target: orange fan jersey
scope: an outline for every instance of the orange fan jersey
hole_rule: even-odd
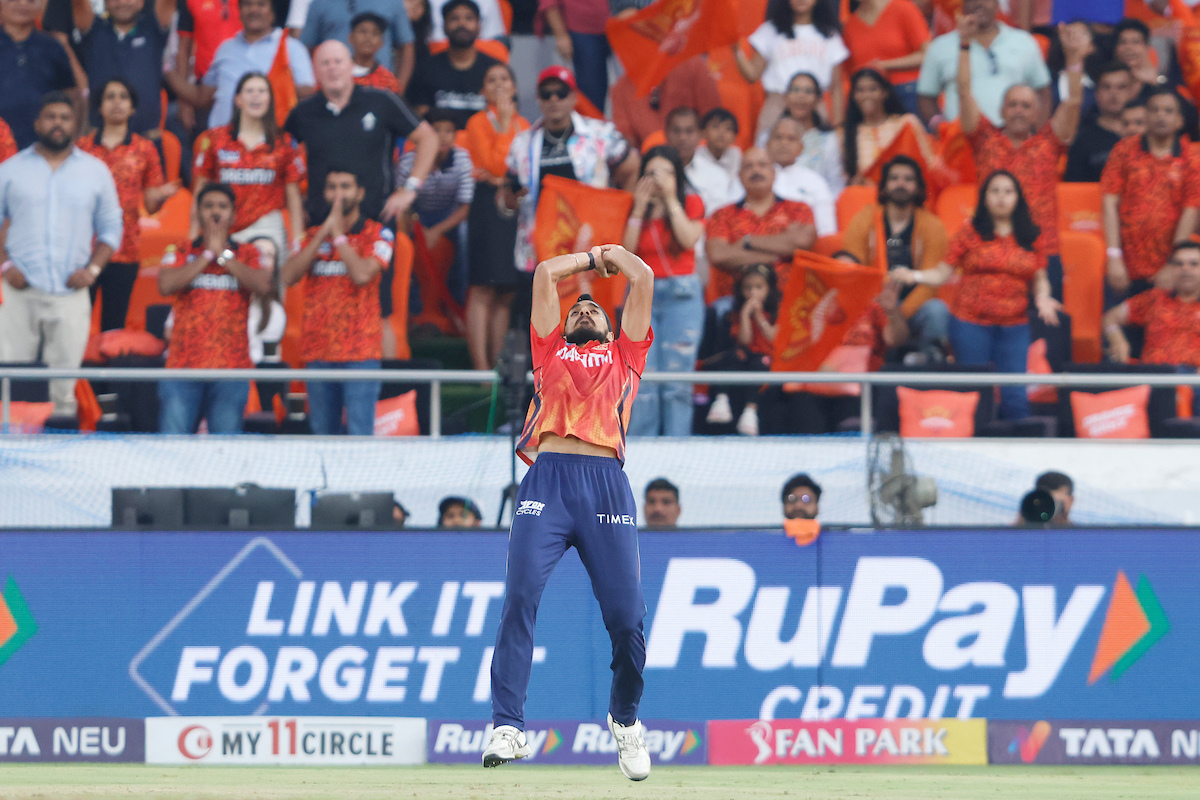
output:
[[[346,362],[380,359],[382,328],[379,294],[380,275],[376,274],[370,282],[361,286],[355,284],[331,242],[327,240],[320,245],[310,272],[306,278],[304,317],[301,342],[304,361]],[[347,235],[350,245],[361,257],[377,259],[385,270],[391,264],[395,235],[377,222],[363,218]],[[309,228],[306,245],[320,232],[320,226]]]
[[[528,464],[532,465],[531,453],[536,452],[542,434],[573,436],[586,442],[615,449],[619,462],[624,463],[626,429],[654,332],[650,330],[645,341],[633,342],[622,331],[615,341],[601,344],[593,342],[580,346],[565,342],[560,324],[548,337],[539,337],[531,327],[532,356],[535,385],[535,392],[517,448],[518,455]]]
[[[233,135],[230,125],[206,131],[201,135],[194,164],[196,176],[229,185],[235,193],[235,218],[232,230],[236,232],[245,229],[267,213],[284,209],[286,204],[285,188],[287,184],[300,182],[306,171],[304,160],[288,135],[281,133],[272,148],[265,143],[249,149]]]

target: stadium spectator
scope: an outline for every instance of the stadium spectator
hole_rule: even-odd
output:
[[[708,301],[733,294],[734,283],[744,267],[767,262],[775,268],[781,288],[786,282],[786,277],[796,250],[807,249],[816,241],[817,235],[813,211],[804,204],[782,199],[774,194],[775,167],[764,150],[752,147],[743,156],[739,174],[745,193],[744,199],[735,204],[720,209],[711,216],[706,225],[706,254],[710,265],[719,271],[709,274]]]
[[[511,211],[519,207],[515,257],[518,268],[531,273],[536,264],[533,240],[536,200],[542,180],[546,175],[556,175],[590,185],[602,184],[606,175],[610,184],[631,192],[638,177],[639,157],[611,122],[586,118],[575,112],[578,88],[571,72],[563,67],[551,66],[540,72],[537,83],[538,105],[543,117],[513,139],[507,159],[509,179],[502,185],[498,202]]]
[[[233,11],[237,0],[221,0],[217,3],[210,0],[177,0],[178,10],[177,28],[179,37],[176,70],[179,78],[189,80],[189,75],[199,82],[207,72],[220,45],[237,34],[242,28],[241,16]]]
[[[810,73],[798,73],[789,81],[787,91],[784,97],[784,116],[799,122],[802,133],[803,149],[798,159],[799,163],[822,176],[835,194],[840,194],[846,184],[846,177],[844,173],[838,132],[832,129],[824,119],[820,108],[824,94],[815,78]],[[766,129],[756,138],[760,145],[765,147],[771,131]]]
[[[422,117],[431,107],[447,113],[457,128],[464,128],[470,117],[487,106],[482,91],[488,69],[499,62],[494,58],[478,50],[476,44],[480,30],[479,7],[474,0],[449,0],[442,6],[448,49],[431,57],[422,65],[421,71],[415,74],[407,96],[416,113]]]
[[[730,345],[706,364],[707,368],[720,371],[769,371],[777,328],[779,306],[782,296],[775,270],[769,264],[754,264],[743,269],[737,281],[733,307],[724,320]],[[729,386],[716,394],[707,414],[706,421],[712,424],[727,424],[733,421],[733,408],[742,408],[735,428],[741,435],[756,436],[759,432],[756,393],[754,386]]]
[[[1049,471],[1039,475],[1035,482],[1035,489],[1047,492],[1053,497],[1056,503],[1056,513],[1049,523],[1058,526],[1068,526],[1072,524],[1069,516],[1074,502],[1072,479],[1064,473],[1055,471]]]
[[[1113,55],[1116,60],[1128,67],[1134,82],[1133,89],[1133,96],[1144,100],[1148,99],[1149,93],[1165,84],[1167,80],[1164,73],[1156,63],[1150,41],[1151,33],[1149,28],[1141,19],[1127,18],[1122,20],[1113,28],[1112,35],[1114,43]]]
[[[998,171],[987,177],[980,187],[974,219],[951,238],[947,259],[932,270],[895,269],[890,274],[903,283],[942,286],[956,270],[962,274],[952,305],[950,336],[957,363],[969,365],[993,365],[997,372],[1025,373],[1030,342],[1030,294],[1038,317],[1048,325],[1057,325],[1061,304],[1052,297],[1045,267],[1046,259],[1039,240],[1039,232],[1018,181],[1010,172]],[[1000,418],[1012,420],[1028,417],[1029,400],[1024,386],[1001,386]]]
[[[819,512],[819,504],[822,488],[806,473],[798,473],[789,478],[782,488],[781,497],[783,508],[783,514],[786,519],[817,519]]]
[[[767,145],[767,153],[776,167],[773,190],[776,195],[784,199],[805,204],[813,211],[818,236],[833,235],[837,230],[835,198],[824,178],[797,161],[804,147],[800,127],[793,118],[781,117],[773,127]]]
[[[332,40],[319,46],[314,54],[320,89],[314,96],[300,102],[287,119],[285,130],[306,149],[309,183],[306,208],[310,221],[323,220],[329,209],[323,190],[326,174],[335,163],[354,172],[365,191],[360,210],[367,217],[384,223],[401,218],[408,210],[431,170],[437,149],[437,136],[428,124],[417,120],[401,99],[388,92],[353,84],[353,61],[346,45]],[[408,137],[415,149],[414,167],[402,186],[395,189],[393,155],[396,139]],[[392,315],[392,267],[387,268],[380,283],[380,307],[384,321]],[[394,357],[396,349],[391,324],[383,324],[383,357]]]
[[[248,326],[250,357],[253,364],[279,364],[283,361],[279,346],[286,331],[286,311],[280,300],[281,293],[280,280],[280,251],[274,239],[263,234],[250,239],[249,243],[257,249],[262,267],[271,270],[271,292],[257,297],[248,310]]]
[[[539,0],[538,9],[554,37],[556,51],[561,59],[572,66],[583,94],[599,109],[605,108],[609,85],[608,60],[612,54],[606,33],[606,23],[610,16],[610,8],[606,0]]]
[[[494,40],[504,40],[508,34],[498,0],[475,0],[479,8],[480,28],[479,38]],[[429,42],[445,42],[448,38],[444,25],[443,7],[451,0],[429,0],[431,19],[431,28],[429,32]]]
[[[861,264],[885,265],[888,270],[901,268],[928,270],[935,268],[946,256],[948,240],[946,228],[939,218],[923,206],[927,196],[925,180],[919,165],[915,160],[903,155],[892,158],[883,168],[878,193],[878,203],[863,208],[849,223],[844,233],[844,247]],[[936,360],[938,355],[944,356],[948,345],[950,312],[933,287],[905,285],[900,293],[902,315],[907,321],[908,337],[919,351]]]
[[[700,121],[702,139],[693,150],[692,158],[685,161],[685,175],[704,203],[706,214],[710,215],[720,208],[740,200],[745,194],[739,178],[742,152],[734,143],[739,132],[737,118],[725,108],[716,108],[704,115]],[[681,135],[677,126],[688,124],[684,116],[673,116],[668,123],[667,134],[668,143],[684,151],[680,146]]]
[[[202,235],[166,250],[158,276],[158,289],[165,296],[175,296],[173,304],[174,323],[166,363],[167,368],[252,368],[247,332],[251,294],[264,295],[271,291],[271,270],[262,268],[259,252],[251,243],[238,244],[230,236],[235,214],[235,200],[232,188],[215,182],[204,187],[198,197]],[[202,416],[206,419],[209,434],[240,433],[249,390],[247,381],[221,381],[161,380],[158,389],[161,406],[159,431],[168,434],[194,434]]]
[[[482,520],[481,512],[476,504],[468,498],[455,496],[449,496],[440,501],[438,508],[439,516],[437,527],[441,529],[454,529],[477,528],[481,526]]]
[[[1120,134],[1121,138],[1127,138],[1131,136],[1141,137],[1145,135],[1148,127],[1148,113],[1146,103],[1138,99],[1134,99],[1127,103],[1121,113],[1121,125]]]
[[[1116,363],[1128,363],[1131,358],[1130,344],[1122,327],[1129,325],[1144,328],[1144,343],[1140,359],[1142,363],[1200,367],[1200,245],[1193,241],[1186,241],[1175,245],[1168,263],[1173,289],[1153,288],[1135,295],[1107,311],[1103,320],[1103,328],[1109,347],[1109,358]]]
[[[405,6],[414,34],[415,57],[414,62],[414,73],[423,68],[430,55],[429,43],[433,24],[433,20],[429,0],[404,0]]]
[[[26,148],[39,138],[33,128],[41,110],[43,98],[51,91],[68,91],[72,102],[77,102],[76,81],[67,52],[55,38],[36,29],[40,6],[37,0],[0,0],[0,115],[9,126],[19,148]]]
[[[643,511],[647,529],[673,529],[677,527],[681,511],[678,487],[665,478],[658,478],[651,481],[644,490],[644,500]]]
[[[76,54],[87,77],[90,96],[98,97],[110,78],[123,78],[134,88],[139,98],[134,115],[128,122],[129,129],[136,134],[156,138],[163,113],[161,98],[163,57],[177,3],[173,0],[104,0],[105,16],[97,16],[90,0],[71,0],[73,31],[62,31],[72,34]],[[97,104],[93,103],[89,121],[92,127],[103,125]]]
[[[140,268],[140,210],[143,204],[148,214],[155,214],[180,187],[178,180],[167,184],[163,175],[159,153],[150,141],[133,132],[129,126],[139,104],[139,96],[135,87],[124,78],[114,77],[102,84],[94,95],[93,106],[98,110],[103,127],[91,135],[80,138],[76,143],[79,148],[103,161],[112,173],[123,215],[123,233],[121,245],[89,289],[92,304],[95,305],[98,290],[101,296],[100,331],[124,328],[131,294]]]
[[[1059,251],[1057,187],[1060,163],[1078,130],[1082,101],[1083,61],[1092,50],[1091,37],[1085,24],[1060,25],[1059,31],[1066,61],[1069,91],[1048,122],[1039,126],[1041,110],[1036,92],[1027,86],[1013,86],[1005,93],[1001,113],[1003,124],[997,127],[983,114],[969,90],[973,66],[968,51],[960,50],[957,83],[960,98],[961,126],[971,144],[979,176],[988,176],[999,170],[1011,172],[1017,179],[1030,207],[1034,223],[1042,230],[1038,246],[1047,256],[1047,272],[1054,296],[1062,299],[1062,267]],[[959,35],[965,43],[976,40],[975,19],[965,16],[959,21]]]
[[[1039,102],[1039,114],[1045,114],[1050,102],[1050,75],[1036,41],[1028,32],[1011,27],[998,20],[999,0],[963,0],[962,18],[969,18],[972,24],[972,41],[963,41],[958,30],[936,37],[927,49],[918,79],[918,104],[922,120],[932,125],[941,119],[954,120],[958,118],[960,104],[956,78],[960,51],[969,49],[972,71],[971,92],[982,113],[998,126],[1004,124],[1000,112],[1004,94],[1014,85],[1028,86],[1036,91]],[[941,112],[938,105],[939,94],[944,98]]]
[[[644,143],[651,135],[665,130],[669,113],[678,108],[687,107],[702,115],[720,105],[720,98],[716,84],[702,56],[694,56],[673,68],[660,84],[654,87],[648,95],[640,97],[628,72],[624,74],[612,88],[612,120],[623,136],[636,148],[643,149]]]
[[[371,87],[392,92],[398,95],[404,94],[395,74],[378,60],[378,53],[382,49],[387,23],[380,15],[370,11],[365,11],[356,15],[351,21],[351,28],[348,40],[354,64],[354,81],[357,85]]]
[[[930,42],[930,30],[924,16],[914,3],[901,0],[862,0],[854,12],[844,19],[842,34],[849,53],[845,66],[847,72],[853,73],[865,67],[871,67],[883,73],[894,86],[908,113],[918,113],[916,83],[924,53]]]
[[[0,164],[18,152],[18,146],[10,128],[4,120],[0,117]]]
[[[1099,183],[1104,165],[1108,159],[1112,149],[1123,136],[1122,112],[1133,95],[1133,80],[1130,71],[1124,64],[1113,62],[1101,68],[1096,80],[1095,97],[1095,106],[1087,110],[1081,119],[1075,139],[1068,150],[1068,159],[1063,178],[1067,182]]]
[[[908,127],[916,139],[924,161],[930,165],[937,161],[931,144],[917,117],[907,111],[895,89],[881,73],[871,68],[863,68],[851,76],[850,95],[840,141],[843,157],[843,169],[848,183],[852,185],[871,185],[872,181],[867,176],[882,155]]]
[[[392,509],[392,518],[395,528],[404,528],[410,515],[407,509],[397,500],[393,500]]]
[[[1182,135],[1182,103],[1177,94],[1168,87],[1153,92],[1147,103],[1147,130],[1144,136],[1125,138],[1114,147],[1102,175],[1101,183],[1107,256],[1106,276],[1109,302],[1146,290],[1167,260],[1172,244],[1185,240],[1195,231],[1200,215],[1200,164]]]
[[[299,40],[312,52],[325,41],[336,40],[349,45],[353,19],[362,12],[373,12],[385,21],[382,44],[375,57],[386,66],[390,64],[402,91],[408,84],[413,74],[415,56],[413,31],[403,0],[311,0]]]
[[[304,235],[304,217],[300,186],[306,170],[303,158],[289,136],[281,131],[276,120],[274,95],[269,80],[261,73],[250,72],[240,78],[235,92],[233,117],[229,125],[205,131],[197,141],[194,165],[194,191],[197,197],[202,187],[211,182],[226,184],[235,192],[235,218],[231,232],[235,241],[245,242],[259,235],[271,236],[280,252],[297,249]],[[198,205],[193,203],[193,216],[189,237],[199,235]],[[291,230],[286,232],[283,214],[285,207],[289,216]]]
[[[490,370],[496,364],[510,320],[510,309],[519,277],[513,259],[516,237],[515,219],[500,214],[496,201],[499,188],[507,172],[506,159],[513,137],[529,127],[529,122],[517,113],[516,101],[517,83],[512,69],[507,64],[494,64],[484,77],[483,93],[489,108],[475,114],[468,122],[466,130],[468,151],[476,170],[475,193],[468,214],[468,286],[466,312],[467,341],[473,369]]]
[[[677,151],[684,166],[686,175],[687,168],[692,162],[701,144],[700,116],[695,109],[687,106],[674,107],[666,116],[663,128],[665,143]]]
[[[454,248],[454,257],[446,285],[460,305],[466,301],[468,279],[466,262],[467,236],[465,224],[475,191],[474,167],[467,150],[455,144],[458,129],[455,114],[448,110],[434,108],[426,114],[426,121],[435,131],[438,144],[433,168],[418,190],[412,207],[423,229],[428,247],[432,249],[444,236]],[[417,155],[416,151],[408,151],[399,160],[398,181],[406,181],[413,171]]]
[[[0,272],[6,285],[0,311],[0,362],[33,362],[38,360],[52,368],[79,368],[89,336],[91,309],[87,288],[94,284],[122,240],[122,213],[114,180],[105,163],[72,145],[79,125],[72,99],[63,92],[48,93],[33,126],[38,141],[0,165],[0,228],[8,227],[0,252]],[[75,379],[50,381],[49,391],[56,415],[75,415]]]
[[[737,68],[747,82],[754,83],[760,80],[767,96],[758,119],[757,132],[770,131],[784,109],[783,97],[790,79],[799,72],[809,73],[816,78],[821,89],[831,93],[834,122],[838,122],[843,109],[842,66],[849,54],[840,34],[837,8],[831,0],[768,0],[766,21],[748,37],[754,54],[748,58],[736,43],[732,48]]]
[[[634,203],[624,231],[623,246],[641,257],[654,272],[654,296],[651,321],[655,335],[645,358],[648,370],[688,373],[695,368],[696,356],[704,325],[704,291],[696,272],[694,247],[704,231],[704,206],[699,196],[689,190],[679,152],[668,145],[653,147],[646,153],[634,192]],[[629,431],[633,436],[687,436],[691,434],[693,413],[691,383],[661,383],[642,386],[634,402]]]
[[[231,120],[234,108],[233,101],[241,78],[250,71],[269,75],[282,47],[291,74],[297,96],[302,99],[312,95],[315,83],[311,59],[304,45],[287,35],[283,29],[275,27],[274,11],[270,0],[237,0],[243,29],[218,47],[209,68],[198,85],[191,84],[176,71],[164,73],[168,85],[184,102],[198,110],[209,109],[207,124],[209,128],[227,125]]]
[[[330,210],[323,223],[308,230],[303,248],[288,259],[283,269],[283,281],[291,286],[306,278],[301,349],[308,368],[348,370],[377,370],[381,367],[382,340],[379,286],[381,273],[392,263],[394,233],[362,214],[360,209],[365,193],[356,174],[336,164],[325,173],[324,194]],[[368,436],[373,434],[375,410],[382,384],[376,381],[351,381],[341,382],[307,381],[309,419],[313,434]]]

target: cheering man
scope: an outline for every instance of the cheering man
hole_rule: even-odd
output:
[[[646,610],[641,589],[635,501],[623,470],[625,431],[653,335],[650,327],[654,272],[642,260],[618,245],[605,245],[584,253],[565,254],[540,263],[535,270],[531,322],[535,395],[518,444],[518,453],[531,467],[521,485],[509,540],[505,599],[491,667],[494,730],[482,762],[488,768],[532,754],[524,733],[524,706],[531,669],[535,618],[541,595],[552,570],[569,546],[575,546],[592,582],[612,644],[613,681],[607,722],[618,748],[620,770],[633,781],[647,778],[651,765],[637,713],[642,692],[645,651],[643,621]],[[622,273],[631,284],[619,336],[615,337],[605,312],[585,293],[568,312],[565,323],[560,323],[558,281],[591,268],[602,278]]]

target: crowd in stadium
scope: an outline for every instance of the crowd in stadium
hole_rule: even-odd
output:
[[[465,339],[471,368],[495,368],[509,329],[528,330],[531,271],[546,249],[585,250],[604,234],[600,211],[622,208],[611,238],[648,262],[655,274],[651,371],[767,371],[799,291],[787,285],[803,256],[876,267],[886,279],[819,368],[838,371],[970,368],[1016,373],[1059,371],[1081,363],[1191,371],[1200,363],[1200,54],[1186,0],[851,0],[768,0],[749,37],[661,68],[623,48],[630,31],[657,38],[668,55],[711,18],[702,0],[684,9],[634,0],[195,0],[0,0],[0,218],[4,223],[0,364],[149,363],[182,368],[233,368],[277,364],[366,371],[412,357],[412,343],[431,332]],[[635,402],[631,434],[835,432],[857,424],[857,390],[837,385],[774,388],[644,383]],[[153,390],[159,431],[240,432],[249,410],[274,410],[245,383],[168,380]],[[380,382],[308,383],[307,431],[369,435],[376,430]],[[561,63],[520,75],[508,62],[513,30],[530,26],[553,42]],[[74,381],[50,381],[46,416],[84,419],[96,401]],[[996,419],[1016,424],[1036,413],[1025,386],[1001,389]],[[621,287],[610,297],[586,280],[576,285],[619,313]],[[519,91],[534,91],[540,119],[520,115]],[[624,191],[570,199],[571,186]],[[1190,398],[1171,411],[1190,418]],[[551,196],[574,208],[556,215]]]

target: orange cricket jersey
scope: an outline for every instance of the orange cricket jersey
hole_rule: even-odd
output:
[[[573,436],[590,443],[615,449],[619,462],[624,463],[626,435],[630,414],[653,337],[651,329],[644,341],[633,342],[622,331],[614,342],[601,344],[592,342],[580,347],[566,342],[560,325],[547,337],[539,337],[531,327],[532,356],[535,392],[517,447],[517,453],[528,464],[533,465],[529,453],[535,453],[542,435],[550,433],[565,437]]]

